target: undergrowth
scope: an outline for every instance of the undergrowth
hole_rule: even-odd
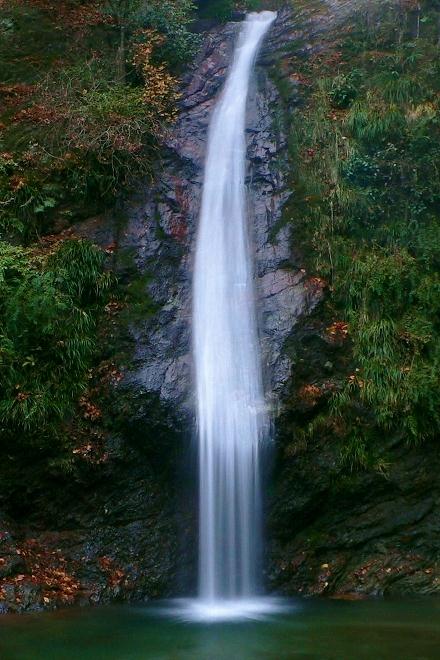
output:
[[[341,463],[350,469],[368,468],[387,469],[376,449],[394,437],[415,445],[438,437],[440,429],[440,278],[439,274],[440,256],[440,109],[439,8],[435,2],[421,3],[420,12],[410,3],[369,3],[367,13],[358,13],[350,28],[307,59],[293,57],[289,63],[301,81],[306,101],[297,111],[285,110],[290,124],[289,145],[295,194],[288,208],[289,221],[294,225],[295,242],[301,244],[309,270],[326,281],[332,318],[346,327],[346,350],[351,352],[350,370],[326,385],[325,403],[303,431],[308,437],[327,435],[339,442]],[[281,84],[280,90],[288,107],[289,99]]]
[[[199,38],[187,30],[194,8],[191,0],[169,0],[165,3],[128,0],[86,2],[75,0],[54,5],[43,0],[14,0],[0,4],[0,238],[18,237],[28,243],[37,236],[100,211],[128,192],[135,181],[151,175],[156,163],[163,133],[175,118],[178,96],[176,73],[197,51]]]
[[[74,413],[79,395],[85,391],[96,347],[95,332],[97,319],[112,283],[112,277],[104,268],[104,253],[87,241],[73,239],[59,242],[43,250],[27,249],[0,242],[0,367],[2,376],[0,387],[0,421],[2,448],[12,454],[16,445],[22,445],[63,442],[63,425]]]
[[[60,475],[71,474],[76,459],[99,456],[104,414],[100,411],[99,395],[122,379],[116,360],[129,360],[128,323],[137,315],[146,318],[153,310],[142,279],[124,285],[108,272],[110,256],[87,241],[76,239],[70,225],[108,209],[119,208],[137,181],[149,182],[161,156],[161,142],[176,118],[179,97],[177,77],[198,51],[201,38],[188,29],[195,10],[192,0],[70,0],[58,3],[47,0],[0,0],[0,466],[4,496],[26,487],[31,470],[41,483],[49,470]]]

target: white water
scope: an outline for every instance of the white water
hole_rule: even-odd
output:
[[[261,506],[259,454],[267,429],[256,321],[252,263],[248,235],[244,178],[245,172],[245,118],[249,81],[259,47],[276,14],[272,12],[250,13],[243,25],[228,76],[210,123],[202,202],[196,251],[194,278],[193,331],[199,447],[200,499],[199,593],[195,606],[198,617],[223,618],[262,609],[258,598],[261,542]]]

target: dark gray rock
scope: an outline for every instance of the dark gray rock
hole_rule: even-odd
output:
[[[183,81],[180,117],[166,138],[166,154],[155,182],[140,192],[127,209],[127,222],[117,236],[104,235],[106,242],[117,242],[118,263],[124,262],[124,254],[134,261],[139,276],[150,275],[146,291],[159,308],[155,316],[130,325],[135,348],[131,369],[125,375],[123,386],[142,392],[158,394],[163,401],[179,411],[184,425],[190,424],[194,413],[191,344],[191,287],[193,258],[200,205],[208,127],[211,113],[226,77],[240,23],[231,23],[215,29],[207,35],[201,52],[192,70]],[[299,317],[313,308],[321,296],[320,292],[307,287],[305,274],[286,265],[291,257],[289,232],[287,228],[276,229],[281,219],[283,205],[289,196],[284,178],[286,141],[278,126],[278,95],[265,67],[258,66],[250,90],[246,127],[248,151],[247,177],[249,228],[255,255],[255,274],[266,389],[272,405],[276,404],[290,375],[291,361],[281,350]],[[81,233],[103,240],[95,228],[84,225],[78,228]]]
[[[423,454],[404,444],[394,447],[393,463],[386,478],[374,472],[346,475],[338,463],[336,446],[324,438],[304,448],[303,452],[283,459],[274,488],[270,519],[271,536],[269,582],[273,588],[287,594],[354,596],[358,594],[395,596],[440,593],[440,521],[439,512],[440,494],[438,480],[439,458],[436,446],[425,446]]]
[[[86,605],[121,600],[140,600],[185,592],[194,584],[196,536],[194,497],[195,483],[187,484],[187,497],[176,496],[176,453],[189,453],[185,440],[193,428],[191,333],[191,287],[193,255],[201,195],[206,138],[211,112],[223,85],[240,23],[230,23],[209,32],[195,65],[182,82],[181,114],[165,138],[164,156],[153,182],[144,182],[124,210],[125,219],[95,218],[76,227],[76,232],[111,248],[115,267],[123,282],[142,281],[154,311],[131,320],[129,331],[134,351],[115,396],[125,403],[114,409],[118,429],[107,441],[108,458],[103,467],[82,476],[81,484],[51,485],[57,500],[52,499],[50,485],[34,506],[18,543],[5,522],[0,540],[0,612],[56,607],[73,602]],[[353,478],[342,475],[334,446],[323,437],[314,445],[298,442],[289,454],[293,427],[285,420],[290,384],[302,370],[323,380],[322,372],[337,372],[342,348],[335,346],[330,350],[316,324],[316,308],[323,295],[322,287],[300,268],[291,223],[283,224],[283,208],[290,195],[286,146],[278,93],[268,74],[271,67],[292,51],[306,55],[322,49],[320,35],[346,19],[362,2],[325,1],[304,4],[297,11],[281,10],[260,54],[250,92],[246,125],[248,153],[246,180],[251,242],[254,252],[255,282],[266,393],[277,422],[277,434],[290,436],[280,447],[269,507],[269,588],[288,594],[392,594],[440,592],[438,449],[426,449],[422,456],[407,446],[399,446],[389,479],[373,472]],[[31,580],[33,564],[16,553],[30,536],[62,566],[75,583],[73,599],[65,601],[61,586],[52,598]],[[304,341],[303,365],[288,346]],[[299,102],[298,84],[292,78],[289,104]],[[191,483],[194,473],[187,469],[179,472],[179,487],[183,476]],[[308,405],[290,411],[289,415],[309,415]],[[55,520],[57,532],[46,532]]]
[[[24,570],[24,562],[22,556],[16,551],[18,550],[10,530],[10,526],[0,514],[0,579],[9,577],[18,574]]]

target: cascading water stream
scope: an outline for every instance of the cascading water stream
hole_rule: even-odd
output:
[[[239,607],[254,600],[259,588],[259,560],[261,541],[261,506],[259,454],[267,429],[256,321],[253,271],[247,226],[245,190],[245,116],[249,82],[257,52],[265,34],[276,16],[274,12],[250,13],[243,25],[228,76],[210,123],[202,202],[197,242],[194,277],[193,330],[199,451],[200,493],[199,605],[215,612],[219,608]]]

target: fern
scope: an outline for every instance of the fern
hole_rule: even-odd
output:
[[[429,37],[408,45],[403,37],[396,43],[394,9],[391,4],[374,27],[356,26],[356,50],[349,35],[342,37],[340,47],[347,58],[334,72],[323,64],[324,76],[316,76],[317,64],[303,64],[303,77],[314,80],[305,106],[294,113],[288,145],[294,165],[296,197],[288,209],[295,226],[295,240],[303,244],[309,270],[328,281],[330,296],[326,312],[347,323],[346,373],[335,378],[329,395],[319,408],[319,414],[306,424],[307,437],[326,434],[339,444],[341,465],[349,470],[375,469],[384,474],[388,464],[381,454],[384,435],[415,444],[432,440],[440,434],[440,248],[440,184],[439,167],[440,147],[438,55]],[[353,68],[357,71],[355,79],[348,79]],[[375,3],[371,16],[380,8]]]
[[[104,255],[97,247],[86,241],[69,240],[60,243],[53,253],[45,256],[0,241],[0,280],[2,284],[0,296],[0,424],[4,429],[6,438],[14,437],[31,442],[48,434],[51,429],[54,434],[61,424],[73,412],[78,396],[87,386],[87,376],[95,349],[95,338],[97,313],[113,280],[104,269]]]

